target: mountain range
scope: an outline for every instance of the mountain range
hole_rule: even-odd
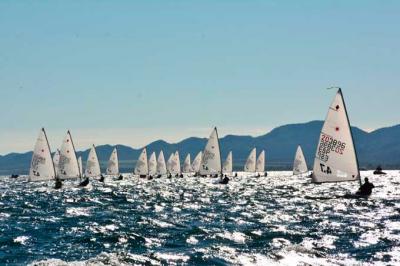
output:
[[[276,128],[264,135],[258,137],[229,135],[220,139],[221,153],[224,160],[229,151],[233,151],[234,163],[234,168],[238,170],[242,169],[245,161],[252,148],[256,146],[258,154],[262,149],[266,150],[267,169],[276,170],[291,169],[294,155],[298,145],[302,146],[308,165],[312,165],[323,121],[313,121],[306,123],[285,125]],[[353,135],[361,168],[370,169],[380,165],[387,169],[400,168],[400,125],[378,129],[372,132],[367,132],[352,126]],[[173,144],[158,140],[147,145],[148,153],[163,151],[167,160],[171,152],[179,150],[182,163],[187,153],[191,153],[192,160],[196,154],[203,149],[206,143],[206,138],[191,137]],[[0,175],[8,175],[12,173],[23,174],[28,174],[32,152],[24,153],[11,153],[0,157]],[[142,148],[136,149],[123,145],[117,145],[121,172],[132,172],[137,158],[138,158]],[[114,146],[106,145],[99,145],[96,150],[103,170],[105,168],[110,154]],[[85,163],[89,150],[84,151],[77,151],[77,155],[82,157]]]

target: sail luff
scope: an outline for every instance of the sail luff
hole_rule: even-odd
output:
[[[357,167],[358,173],[358,177],[360,185],[361,186],[362,184],[360,170],[359,165],[359,161],[357,152],[355,144],[351,126],[347,109],[346,102],[343,95],[342,90],[343,89],[339,88],[338,92],[341,96],[343,103],[344,108],[346,116],[347,123],[350,130],[350,134],[353,145],[354,153],[356,160]]]

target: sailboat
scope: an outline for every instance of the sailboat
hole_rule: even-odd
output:
[[[122,175],[120,175],[119,170],[119,165],[117,148],[115,147],[114,147],[107,164],[106,174],[112,176],[118,176],[119,181],[120,180],[122,179]]]
[[[228,155],[223,165],[223,173],[226,174],[232,174],[233,170],[233,157],[232,152],[231,150],[228,154]]]
[[[158,178],[162,176],[167,174],[167,169],[166,165],[163,151],[161,150],[158,157],[157,162],[157,176]]]
[[[173,155],[171,160],[170,167],[170,171],[171,175],[176,177],[180,176],[183,177],[181,173],[181,169],[180,160],[179,151],[176,151]]]
[[[184,162],[183,167],[183,171],[181,172],[185,173],[188,173],[192,172],[191,163],[191,159],[190,154],[187,154],[187,155]]]
[[[90,178],[101,177],[101,180],[99,181],[104,181],[104,177],[101,175],[101,171],[99,162],[97,154],[95,145],[92,145],[91,150],[90,148],[89,154],[87,160],[85,172],[85,176],[87,179]]]
[[[134,170],[134,174],[138,175],[141,178],[146,178],[149,173],[148,165],[147,152],[147,151],[145,147],[142,151],[136,164],[136,166]]]
[[[58,174],[58,167],[60,159],[60,151],[61,150],[57,149],[53,156],[53,162],[55,170],[56,176],[57,178]]]
[[[250,153],[246,161],[244,168],[244,172],[253,173],[255,173],[256,169],[256,148],[253,148]]]
[[[191,167],[193,172],[195,173],[194,176],[197,176],[199,173],[201,164],[202,152],[203,151],[200,151],[195,158],[192,163]]]
[[[340,87],[335,96],[333,101],[328,110],[328,113],[322,128],[316,153],[314,163],[313,172],[311,176],[314,183],[336,182],[349,181],[359,181],[361,185],[361,179],[357,154],[354,144],[351,128],[345,103]]]
[[[201,176],[215,176],[222,175],[222,167],[220,149],[219,140],[216,126],[212,132],[210,136],[203,152],[202,157],[200,171],[199,171]]]
[[[260,173],[263,173],[264,176],[267,176],[267,172],[265,172],[265,152],[263,149],[262,151],[257,159],[256,164],[256,168],[255,170],[257,174],[257,177],[260,177]]]
[[[51,152],[46,133],[44,128],[42,128],[37,139],[32,156],[28,180],[31,181],[42,181],[55,180],[56,176],[56,172],[51,155]]]
[[[293,168],[293,175],[300,175],[308,172],[308,169],[304,154],[303,153],[301,146],[300,145],[297,147],[296,154],[294,159]]]
[[[157,171],[157,161],[155,152],[153,152],[150,157],[148,163],[148,169],[149,179],[151,179],[156,175]]]
[[[70,131],[68,131],[66,137],[65,137],[61,146],[60,153],[59,170],[59,174],[58,178],[61,180],[70,179],[80,179],[82,176],[76,155],[76,153],[72,138]]]

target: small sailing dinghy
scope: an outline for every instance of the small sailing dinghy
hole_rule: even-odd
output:
[[[114,147],[107,164],[106,174],[111,176],[118,177],[118,180],[122,180],[123,178],[121,174],[120,176],[119,169],[119,165],[117,148],[115,147]]]
[[[40,131],[34,147],[30,168],[28,180],[31,181],[47,181],[56,179],[56,173],[52,157],[51,156],[51,152],[46,133],[44,127]]]
[[[183,170],[182,172],[187,174],[192,172],[191,163],[191,158],[190,154],[187,154],[187,155],[184,162],[183,166]]]
[[[255,170],[257,174],[257,177],[260,177],[260,173],[263,173],[264,176],[267,176],[267,172],[265,170],[265,151],[263,150],[260,154],[258,158],[257,159],[256,164],[256,168]]]
[[[217,128],[215,127],[212,132],[204,149],[201,162],[200,173],[201,176],[212,176],[217,177],[221,175],[222,177],[222,166],[220,148],[219,140],[218,135]],[[224,184],[228,184],[229,180],[226,175],[223,179],[219,179],[217,183]]]
[[[81,179],[82,177],[81,171],[79,166],[77,156],[76,158],[76,153],[72,138],[70,131],[68,131],[66,137],[65,137],[61,146],[60,153],[59,170],[59,174],[58,178],[61,180],[72,179]]]
[[[134,174],[139,176],[141,178],[145,178],[148,176],[149,172],[148,165],[147,152],[146,148],[144,148],[141,153],[137,161],[136,166],[134,170]]]
[[[228,154],[228,155],[223,165],[223,174],[228,175],[232,175],[233,169],[233,157],[232,152],[231,150]]]
[[[311,176],[312,182],[317,183],[355,181],[359,181],[361,186],[361,179],[356,149],[354,145],[353,137],[345,103],[341,89],[339,88],[332,103],[329,108],[328,113],[322,128],[316,153],[314,163],[313,172]],[[353,195],[356,196],[364,196],[362,195]]]
[[[173,154],[172,155],[170,163],[170,172],[171,176],[173,176],[177,177],[181,175],[181,170],[180,159],[179,152],[177,151]]]
[[[201,164],[202,152],[203,151],[200,151],[195,158],[192,163],[191,167],[193,172],[194,172],[194,176],[197,176],[199,173]]]
[[[149,179],[153,179],[157,172],[157,161],[155,152],[153,152],[150,157],[148,163]]]
[[[90,179],[88,178],[93,178],[100,177],[100,181],[103,182],[104,182],[104,177],[101,173],[100,165],[99,162],[97,154],[95,145],[92,145],[91,150],[90,148],[89,154],[87,160],[85,172],[85,176],[88,181]]]
[[[244,172],[251,173],[255,173],[256,169],[256,148],[253,148],[250,153],[246,161],[244,168]]]
[[[165,160],[163,151],[161,150],[158,157],[157,162],[157,178],[161,178],[160,177],[167,174],[167,169]]]
[[[299,175],[304,174],[308,172],[308,169],[305,157],[302,150],[301,146],[299,145],[297,148],[294,160],[293,167],[293,175]]]

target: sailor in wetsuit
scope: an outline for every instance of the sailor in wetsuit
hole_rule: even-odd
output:
[[[364,196],[368,196],[372,194],[372,189],[373,191],[374,186],[373,184],[369,182],[368,178],[365,178],[365,182],[364,183],[359,189],[356,194],[359,195]]]

